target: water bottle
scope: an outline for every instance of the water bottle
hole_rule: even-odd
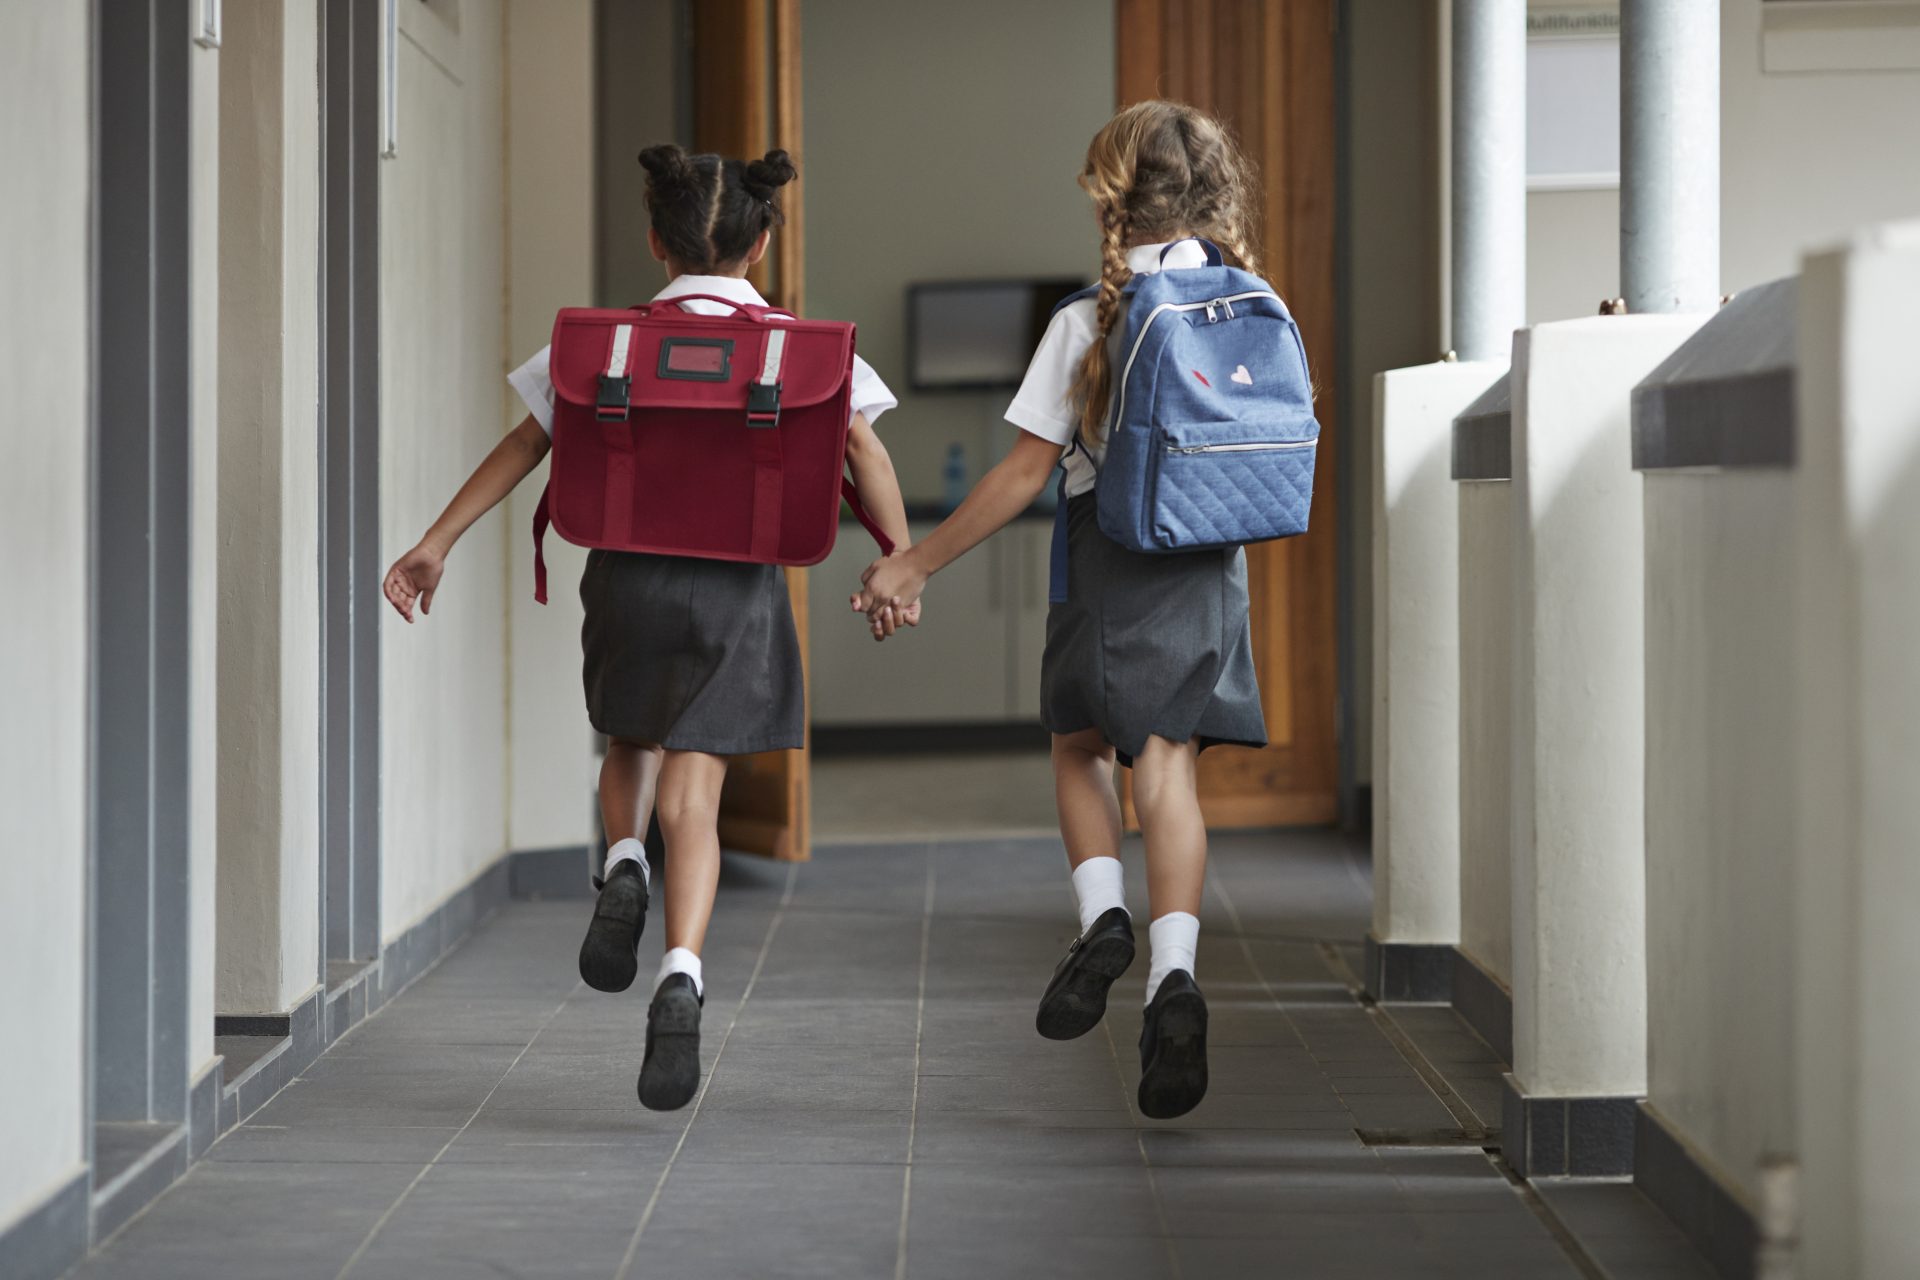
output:
[[[969,492],[965,451],[961,443],[950,443],[942,470],[944,507],[949,513],[961,504]]]

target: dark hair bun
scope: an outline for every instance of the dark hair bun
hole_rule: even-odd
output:
[[[781,149],[773,149],[762,159],[745,163],[743,184],[750,193],[763,200],[770,199],[776,190],[795,179],[797,171],[788,152]]]
[[[689,155],[677,144],[668,143],[648,147],[638,154],[638,161],[648,173],[651,185],[661,188],[671,188],[687,185],[694,175]]]

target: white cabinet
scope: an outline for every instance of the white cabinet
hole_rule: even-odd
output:
[[[848,598],[877,551],[858,525],[844,523],[832,554],[809,572],[811,716],[816,725],[947,724],[1038,720],[1039,661],[1044,643],[1050,522],[1022,519],[943,570],[930,585],[923,602],[926,618],[920,626],[877,645],[848,606]],[[936,522],[913,522],[915,540],[931,531]]]

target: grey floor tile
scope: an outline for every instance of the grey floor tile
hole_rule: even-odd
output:
[[[704,1105],[687,1134],[680,1163],[821,1164],[834,1163],[905,1164],[912,1118],[908,1110],[829,1110],[774,1107],[763,1109]]]
[[[1159,1234],[1151,1180],[1144,1166],[1084,1167],[1068,1170],[1040,1166],[916,1165],[913,1171],[909,1240],[985,1237],[1030,1241],[1058,1235],[1109,1236],[1151,1239]]]

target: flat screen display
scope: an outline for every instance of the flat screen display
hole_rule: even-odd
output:
[[[930,282],[908,286],[909,382],[915,390],[1016,388],[1058,302],[1084,286],[1074,278]]]

